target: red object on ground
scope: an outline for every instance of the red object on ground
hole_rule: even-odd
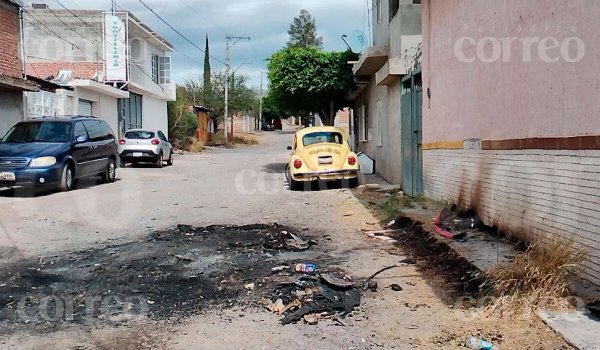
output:
[[[434,225],[434,229],[437,234],[447,239],[453,240],[453,234],[449,232],[444,230],[440,227],[436,225]]]
[[[454,235],[450,232],[443,230],[440,226],[442,222],[442,218],[443,210],[437,214],[437,215],[434,220],[434,229],[437,234],[447,239],[452,240]]]

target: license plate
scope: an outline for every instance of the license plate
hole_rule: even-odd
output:
[[[332,164],[333,162],[333,157],[319,157],[319,164]]]
[[[0,181],[9,181],[13,182],[16,181],[16,177],[14,173],[10,172],[0,172]]]
[[[133,157],[142,157],[143,155],[143,153],[141,152],[134,152],[133,155]]]

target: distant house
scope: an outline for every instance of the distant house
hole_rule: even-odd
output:
[[[598,52],[600,45],[600,2],[579,0],[568,1],[556,0],[455,1],[423,0],[423,141],[424,191],[427,196],[476,209],[484,222],[516,236],[530,240],[574,241],[577,246],[590,252],[581,272],[588,279],[600,285],[600,77],[600,63]]]
[[[420,176],[421,165],[417,145],[421,136],[419,126],[411,124],[419,118],[411,114],[420,112],[419,105],[416,101],[411,84],[420,84],[420,73],[412,71],[421,41],[421,6],[419,0],[372,0],[373,32],[372,44],[361,53],[358,61],[352,66],[358,88],[350,97],[353,102],[353,116],[350,130],[356,151],[363,152],[375,160],[377,173],[389,181],[405,185],[405,193],[418,194],[421,190],[420,184],[417,180]]]
[[[132,128],[153,128],[168,132],[167,102],[176,99],[175,85],[170,80],[171,61],[168,55],[173,49],[172,45],[129,12],[109,13],[98,10],[76,10],[52,9],[38,5],[28,9],[24,15],[26,64],[27,74],[51,81],[71,89],[56,92],[56,114],[94,115],[106,120],[119,135]]]
[[[0,0],[0,100],[0,138],[6,133],[11,126],[17,122],[22,120],[24,116],[23,91],[38,91],[38,86],[33,82],[25,79],[21,54],[21,35],[19,15],[22,4],[20,1]]]

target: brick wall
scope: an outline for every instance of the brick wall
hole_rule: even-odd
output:
[[[582,276],[600,286],[600,151],[544,151],[540,150],[500,151],[462,150],[428,150],[423,152],[424,174],[424,189],[426,196],[477,209],[483,221],[489,225],[493,225],[510,234],[529,239],[542,238],[554,240],[574,240],[578,246],[588,251],[589,255],[581,270]]]
[[[19,47],[20,39],[20,32],[18,14],[15,9],[12,11],[7,8],[8,5],[1,4],[4,6],[0,6],[0,74],[16,78],[22,78],[22,65],[20,59],[20,51]]]
[[[61,69],[71,70],[73,73],[73,78],[88,79],[93,78],[97,71],[103,72],[103,62],[27,62],[26,66],[27,74],[35,76],[39,78],[45,79],[51,76],[55,77]]]

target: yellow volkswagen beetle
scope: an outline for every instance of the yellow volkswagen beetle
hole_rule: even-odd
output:
[[[341,128],[324,126],[325,127],[310,127],[302,129],[295,133],[293,144],[287,148],[292,152],[286,168],[286,176],[291,190],[301,190],[307,184],[317,181],[337,181],[341,180],[344,186],[353,187],[358,186],[359,166],[357,155],[351,151],[347,138],[346,132]]]

